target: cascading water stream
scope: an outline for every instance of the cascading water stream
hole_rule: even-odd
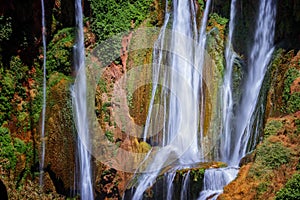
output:
[[[92,182],[91,167],[91,157],[89,151],[88,152],[89,147],[88,146],[90,141],[89,136],[88,122],[87,107],[87,89],[86,80],[85,57],[84,45],[83,22],[83,13],[82,9],[81,0],[76,0],[75,3],[76,20],[77,30],[77,41],[74,47],[74,61],[76,74],[76,78],[75,83],[72,89],[72,93],[73,111],[78,137],[77,144],[77,151],[79,162],[80,179],[79,177],[80,185],[79,183],[80,196],[82,200],[90,200],[94,199]]]
[[[180,197],[181,200],[185,200],[189,198],[188,197],[189,191],[188,190],[190,182],[190,169],[184,176],[182,184],[182,188],[181,192]]]
[[[232,48],[232,44],[233,34],[235,29],[236,7],[236,0],[232,0],[231,3],[230,11],[229,32],[227,43],[225,51],[226,67],[226,71],[224,76],[224,80],[222,88],[223,106],[223,131],[221,141],[220,151],[222,160],[226,162],[230,161],[231,147],[231,134],[232,132],[231,121],[233,117],[233,100],[232,77],[233,67],[234,61],[236,57],[234,53]]]
[[[45,151],[45,124],[46,104],[46,30],[45,17],[44,0],[41,0],[42,21],[42,31],[43,51],[43,98],[42,117],[42,121],[41,140],[41,157],[39,169],[40,171],[40,176],[39,183],[41,187],[43,184],[44,167]]]
[[[151,162],[147,169],[148,173],[141,174],[138,178],[137,186],[132,199],[141,199],[145,190],[152,185],[156,178],[169,161],[170,157],[178,159],[179,165],[184,164],[186,165],[201,161],[204,156],[198,145],[199,141],[198,134],[202,135],[202,129],[197,130],[202,122],[202,116],[199,112],[203,111],[204,106],[203,99],[198,99],[202,95],[202,73],[204,61],[204,55],[206,40],[206,27],[211,0],[207,1],[199,36],[198,36],[195,16],[196,9],[193,1],[175,0],[173,3],[173,21],[171,34],[165,35],[167,25],[169,21],[169,14],[166,10],[164,26],[162,28],[158,39],[154,46],[153,61],[153,83],[152,98],[150,102],[149,112],[145,127],[144,136],[144,140],[153,132],[149,124],[152,117],[158,115],[152,113],[154,99],[157,89],[157,83],[161,77],[165,88],[170,90],[171,94],[163,89],[161,100],[164,104],[164,116],[163,137],[162,147]],[[169,53],[162,52],[163,46],[169,44]],[[168,173],[168,177],[175,177],[176,169]],[[172,188],[172,181],[167,181],[168,188]],[[167,198],[172,200],[172,196],[168,190]],[[200,102],[202,106],[199,110],[194,108],[199,108]],[[167,67],[162,64],[167,64]]]
[[[231,8],[231,14],[229,36],[226,52],[226,57],[227,69],[224,79],[223,89],[224,105],[223,114],[225,114],[223,119],[224,127],[223,135],[220,149],[223,161],[228,163],[229,165],[237,167],[242,157],[244,157],[249,149],[247,149],[251,135],[252,134],[258,134],[258,131],[251,132],[254,120],[250,120],[254,117],[255,108],[256,109],[262,84],[273,50],[276,10],[276,3],[271,0],[261,0],[259,4],[259,10],[255,32],[253,45],[250,52],[248,67],[248,73],[242,88],[243,93],[241,98],[241,102],[235,116],[235,124],[231,121],[233,116],[232,83],[232,69],[235,56],[230,46],[232,41],[232,34],[234,29],[235,11],[235,1],[232,1]],[[201,192],[199,199],[201,200],[214,195],[212,199],[216,199],[219,194],[223,192],[223,187],[233,180],[237,176],[238,169],[230,167],[221,170],[219,169],[206,170],[204,182],[204,191]],[[218,182],[224,178],[216,176],[225,176],[226,174],[230,175],[222,182]]]
[[[233,97],[232,80],[233,66],[236,56],[232,48],[233,33],[235,28],[236,8],[236,0],[232,0],[230,9],[229,32],[225,51],[226,67],[226,71],[224,76],[224,80],[222,88],[223,106],[222,110],[223,116],[222,122],[223,124],[222,128],[222,132],[220,144],[220,149],[221,159],[225,162],[230,163],[231,149],[231,144],[232,124],[231,124],[233,116]],[[218,195],[223,192],[223,187],[233,180],[238,171],[237,169],[228,171],[234,174],[231,176],[226,176],[232,179],[230,180],[226,179],[225,182],[222,177],[224,177],[228,170],[210,169],[205,171],[204,186],[203,191],[200,193],[199,200],[204,200],[212,196],[216,199]]]
[[[246,82],[244,83],[242,99],[240,104],[236,122],[236,132],[238,136],[236,143],[236,149],[231,157],[232,161],[236,163],[246,154],[248,143],[253,125],[251,119],[255,110],[257,106],[258,98],[261,88],[267,69],[269,63],[273,52],[275,27],[276,7],[276,0],[261,0],[259,7],[259,15],[257,21],[256,28],[253,45],[250,53],[248,67],[248,72]]]
[[[223,187],[231,182],[236,176],[238,172],[239,171],[235,168],[230,167],[226,168],[212,169],[208,169],[205,171],[204,178],[204,186],[203,190],[200,194],[200,196],[197,200],[205,200],[209,197],[210,200],[216,200],[219,194],[223,193]]]

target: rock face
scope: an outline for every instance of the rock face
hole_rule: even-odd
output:
[[[75,155],[76,150],[75,146],[76,142],[76,137],[74,131],[74,127],[72,119],[71,100],[69,87],[70,85],[70,80],[61,74],[56,73],[51,76],[49,80],[50,90],[47,98],[47,102],[45,136],[46,147],[45,160],[45,170],[50,176],[58,193],[66,195],[70,195],[70,191],[74,190],[75,162]]]

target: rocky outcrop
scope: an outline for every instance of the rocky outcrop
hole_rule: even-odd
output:
[[[197,199],[199,196],[199,194],[203,188],[203,184],[204,174],[205,170],[209,168],[216,168],[225,167],[227,164],[220,162],[212,162],[208,163],[198,163],[194,164],[191,168],[185,168],[174,171],[174,170],[167,171],[171,168],[168,167],[162,171],[160,176],[157,177],[153,185],[146,190],[144,194],[143,199],[151,200],[160,199],[167,199],[167,196],[171,195],[173,200],[178,200],[183,198],[190,199]],[[129,183],[125,192],[125,199],[131,199],[133,194],[135,190],[135,181],[138,179],[134,179]],[[169,182],[172,181],[172,184]]]

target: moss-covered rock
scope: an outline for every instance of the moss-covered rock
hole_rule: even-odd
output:
[[[56,188],[57,192],[67,195],[71,194],[70,191],[74,190],[75,156],[75,152],[76,136],[73,123],[70,90],[71,79],[59,73],[53,73],[49,79],[48,84],[49,85],[47,99],[45,129],[45,136],[44,140],[46,144],[45,157],[45,164],[44,162],[45,169],[49,174]]]

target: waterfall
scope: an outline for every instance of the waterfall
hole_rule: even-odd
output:
[[[224,106],[223,110],[224,118],[224,128],[221,148],[222,160],[233,166],[237,166],[240,160],[246,153],[252,127],[251,119],[257,105],[258,97],[261,87],[273,49],[276,9],[276,4],[272,1],[261,0],[259,4],[259,9],[255,31],[254,40],[250,53],[248,64],[247,74],[241,89],[242,93],[240,102],[237,108],[235,116],[233,116],[232,83],[232,68],[235,57],[232,48],[230,47],[232,40],[232,33],[234,29],[234,17],[230,19],[232,25],[230,25],[229,36],[226,52],[226,72],[223,87]],[[235,6],[231,5],[231,11],[232,15],[235,16]],[[233,0],[231,4],[235,3]],[[231,120],[234,117],[235,120]]]
[[[41,140],[41,157],[39,169],[40,171],[40,176],[39,183],[41,187],[43,184],[44,167],[45,151],[45,124],[46,104],[46,32],[45,17],[44,0],[41,0],[42,21],[42,32],[43,52],[43,98],[42,117],[42,121]]]
[[[89,151],[88,152],[90,139],[89,138],[88,120],[87,111],[87,89],[86,80],[85,57],[84,44],[83,21],[83,13],[82,9],[81,0],[76,0],[75,5],[76,18],[77,32],[77,41],[74,47],[74,61],[76,73],[77,73],[75,83],[72,89],[73,115],[74,114],[76,128],[77,128],[78,139],[77,144],[77,152],[79,161],[80,181],[79,187],[81,199],[85,200],[89,200],[94,199],[92,182],[91,165],[91,157]]]
[[[235,9],[235,0],[233,0],[231,4],[231,12],[228,41],[226,51],[226,70],[223,87],[223,125],[224,127],[222,135],[220,151],[221,151],[221,158],[231,166],[237,167],[241,158],[245,156],[247,152],[250,138],[252,137],[257,138],[258,131],[252,131],[254,114],[257,105],[262,84],[273,50],[276,10],[276,5],[275,0],[261,0],[259,4],[259,9],[254,37],[253,45],[250,51],[247,76],[242,86],[242,94],[240,102],[237,109],[237,112],[233,113],[233,93],[232,82],[233,64],[236,57],[232,49],[232,36],[234,29],[234,24],[236,12]],[[212,199],[216,199],[219,194],[223,192],[223,187],[233,180],[236,176],[238,171],[236,168],[229,167],[224,169],[216,169],[206,170],[204,181],[204,190],[200,194],[199,200],[205,199],[209,197]],[[250,134],[257,134],[253,136]]]
[[[222,134],[221,147],[221,156],[222,160],[233,166],[237,166],[240,160],[246,153],[252,127],[252,123],[251,119],[257,105],[258,97],[261,87],[273,50],[275,24],[276,10],[276,3],[272,1],[261,0],[259,4],[259,9],[253,44],[250,52],[248,64],[247,74],[241,89],[242,93],[240,102],[237,107],[237,111],[235,115],[233,113],[233,101],[232,97],[233,93],[232,82],[233,64],[236,57],[232,49],[232,35],[234,30],[235,12],[235,1],[232,1],[231,8],[231,16],[230,21],[228,42],[226,50],[226,73],[224,78],[223,91],[223,117],[224,129]],[[233,116],[235,120],[232,120]]]
[[[211,169],[207,169],[205,172],[204,177],[204,186],[203,190],[200,194],[200,196],[197,200],[205,200],[207,199],[216,200],[219,194],[223,193],[223,187],[232,181],[236,176],[238,172],[237,168],[228,167],[228,168]]]
[[[150,163],[147,168],[148,173],[144,173],[138,176],[137,185],[132,199],[141,199],[145,190],[152,185],[156,178],[164,167],[171,163],[171,159],[177,160],[179,165],[186,165],[201,161],[204,156],[202,151],[198,144],[202,142],[198,136],[203,135],[203,131],[201,127],[204,107],[204,100],[202,90],[202,73],[204,61],[206,38],[206,27],[211,0],[207,1],[199,36],[198,34],[196,20],[196,9],[193,1],[175,0],[173,3],[173,14],[172,29],[170,35],[166,30],[169,20],[170,13],[166,10],[165,14],[165,20],[158,39],[154,45],[153,58],[153,78],[152,97],[150,103],[148,115],[143,136],[145,140],[152,135],[155,130],[155,125],[150,126],[153,117],[160,117],[153,110],[154,99],[158,89],[157,83],[162,82],[163,86],[159,101],[163,104],[164,116],[161,118],[165,121],[162,130],[162,136],[157,138],[156,142],[161,144],[161,148],[156,154]],[[167,188],[172,188],[172,181],[175,176],[175,172],[168,174]],[[172,199],[171,191],[168,190],[167,199]],[[168,52],[161,51],[168,48]],[[166,9],[168,5],[166,1]]]
[[[233,66],[236,55],[234,53],[232,47],[232,43],[233,35],[235,27],[236,7],[236,0],[232,0],[231,3],[230,11],[229,32],[227,43],[225,51],[226,67],[226,71],[224,76],[224,80],[222,88],[223,106],[222,110],[223,116],[223,131],[221,139],[221,143],[220,150],[222,159],[226,162],[230,162],[231,148],[232,147],[231,143],[232,135],[231,137],[232,131],[231,123],[233,116],[233,97],[232,78]]]
[[[188,190],[190,182],[190,170],[185,174],[184,175],[182,182],[182,187],[180,197],[181,200],[187,200],[188,198],[189,192]]]
[[[255,32],[253,45],[250,52],[248,66],[248,71],[247,78],[244,84],[242,96],[241,103],[238,110],[236,120],[236,134],[237,136],[235,144],[236,144],[235,149],[236,148],[232,156],[232,161],[237,164],[242,157],[247,153],[248,142],[252,132],[253,121],[251,119],[256,108],[261,88],[267,69],[269,63],[273,52],[275,27],[276,9],[276,0],[261,0],[259,7],[259,15],[257,19],[256,30]]]

